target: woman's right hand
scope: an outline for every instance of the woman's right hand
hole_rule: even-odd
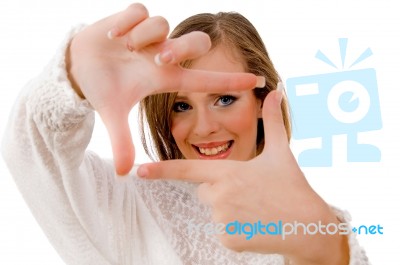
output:
[[[163,17],[150,17],[146,8],[140,4],[132,4],[126,10],[101,20],[89,26],[75,36],[72,41],[68,52],[67,61],[70,81],[79,95],[87,99],[101,117],[108,131],[111,141],[115,165],[117,174],[124,175],[128,173],[134,164],[134,148],[130,132],[128,120],[129,113],[133,106],[146,96],[156,93],[180,91],[195,91],[199,92],[214,91],[212,92],[252,89],[257,85],[257,79],[255,75],[246,73],[219,73],[185,69],[178,64],[186,59],[194,59],[207,53],[211,44],[207,34],[200,32],[193,32],[175,39],[167,39],[169,32],[168,22]]]

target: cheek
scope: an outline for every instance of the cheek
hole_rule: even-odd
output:
[[[225,123],[226,124],[233,130],[240,132],[240,134],[253,134],[257,129],[258,112],[253,107],[250,107],[246,108],[242,108],[237,110],[236,112],[226,116]]]
[[[171,128],[171,132],[173,136],[175,141],[178,145],[178,146],[188,137],[189,131],[189,123],[187,122],[184,121],[186,120],[179,118],[173,118],[172,121]]]
[[[253,108],[242,108],[241,111],[232,116],[229,122],[230,126],[230,131],[236,134],[237,139],[236,144],[235,152],[231,158],[237,160],[248,160],[254,158],[256,155],[257,129],[258,115],[257,117],[258,112]]]

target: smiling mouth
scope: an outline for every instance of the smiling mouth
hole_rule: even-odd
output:
[[[204,148],[206,147],[199,147],[195,145],[192,146],[199,152],[197,153],[199,153],[204,156],[215,156],[223,153],[229,150],[233,143],[233,140],[231,140],[224,144],[218,146],[210,147]]]

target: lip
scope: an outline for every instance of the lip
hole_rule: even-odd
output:
[[[223,145],[224,144],[231,142],[232,141],[220,141],[218,142],[202,143],[196,144],[192,144],[193,146],[201,148],[211,148]]]
[[[232,140],[228,141],[214,142],[207,143],[197,144],[192,144],[193,149],[194,148],[200,159],[209,159],[207,160],[216,159],[224,159],[228,157],[231,153],[232,149],[233,144],[234,146],[234,141]],[[229,147],[225,152],[219,153],[215,155],[205,155],[201,153],[200,154],[199,148],[211,148],[215,147],[220,146],[227,143],[229,143],[230,146]]]

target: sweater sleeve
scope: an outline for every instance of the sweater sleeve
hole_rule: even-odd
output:
[[[364,249],[359,243],[356,237],[356,234],[351,231],[350,230],[350,234],[348,236],[348,241],[350,253],[350,258],[349,265],[370,265],[369,259],[368,258]],[[350,214],[346,211],[344,211],[334,206],[331,206],[331,208],[334,212],[341,223],[345,223],[350,227],[351,218]]]
[[[21,193],[35,218],[56,250],[67,264],[179,264],[174,253],[163,238],[163,234],[153,219],[136,191],[132,175],[125,181],[116,180],[112,162],[100,159],[96,154],[86,151],[94,125],[94,111],[86,100],[82,100],[72,88],[67,76],[65,64],[65,53],[71,38],[83,27],[79,27],[70,32],[53,59],[39,76],[28,83],[20,95],[11,113],[2,144],[2,155]],[[159,251],[159,255],[150,255],[149,250]]]

